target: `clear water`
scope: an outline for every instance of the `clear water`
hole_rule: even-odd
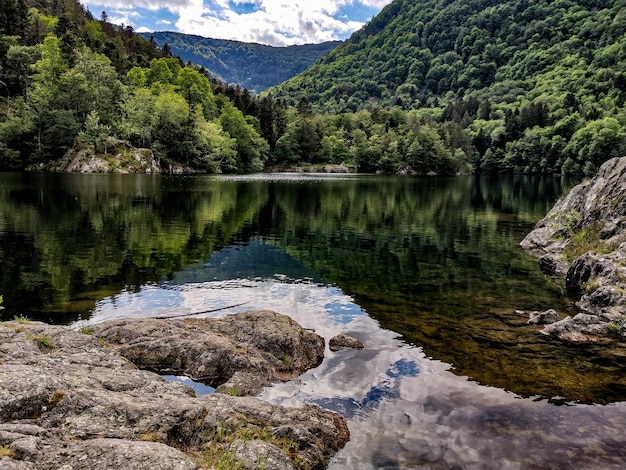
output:
[[[324,363],[295,380],[266,388],[261,397],[290,407],[312,402],[341,413],[348,420],[352,440],[335,458],[330,468],[459,468],[478,469],[577,468],[622,468],[625,464],[626,384],[620,344],[609,348],[577,348],[552,342],[526,324],[527,316],[515,312],[557,308],[563,316],[571,312],[571,301],[563,297],[561,283],[541,276],[536,261],[519,249],[519,242],[570,183],[557,178],[505,177],[495,179],[464,177],[447,179],[350,176],[167,177],[126,175],[40,175],[0,174],[0,253],[4,262],[0,288],[5,297],[3,317],[22,315],[50,322],[80,325],[122,317],[173,316],[206,312],[200,316],[220,316],[252,309],[272,309],[288,315],[328,340],[340,331],[361,339],[367,347],[361,351],[326,351]]]

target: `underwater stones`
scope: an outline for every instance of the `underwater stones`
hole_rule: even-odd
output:
[[[83,334],[69,328],[33,322],[0,322],[0,445],[5,446],[10,457],[3,457],[0,468],[16,469],[71,468],[86,470],[109,468],[130,468],[137,470],[162,468],[183,470],[200,468],[207,443],[212,443],[220,436],[218,452],[227,452],[233,442],[250,440],[250,436],[263,442],[238,450],[234,457],[241,468],[254,468],[269,455],[284,468],[289,468],[285,462],[297,462],[304,468],[325,468],[332,456],[350,439],[348,429],[341,415],[313,406],[287,409],[252,397],[242,397],[219,393],[197,397],[190,388],[180,383],[166,381],[156,373],[141,369],[118,353],[117,349],[147,341],[161,329],[160,345],[147,350],[173,358],[194,357],[189,351],[167,346],[168,340],[175,344],[181,335],[189,341],[183,345],[190,346],[192,338],[208,340],[203,332],[209,331],[222,341],[231,340],[237,348],[224,347],[221,353],[243,356],[251,352],[251,359],[235,360],[224,364],[253,364],[249,369],[235,370],[235,374],[255,374],[266,369],[275,372],[271,377],[286,377],[318,360],[324,343],[322,339],[304,331],[294,322],[272,312],[254,312],[224,321],[214,329],[208,323],[184,320],[185,329],[167,319],[156,323],[139,323],[133,333],[133,321],[93,326]],[[258,347],[266,342],[260,334],[285,334],[282,343]],[[32,337],[47,337],[53,350],[41,350]],[[111,333],[112,346],[104,339],[92,334],[95,330]],[[291,354],[293,366],[286,358],[269,358],[280,351]],[[240,322],[259,323],[258,331]],[[253,365],[258,360],[265,360],[266,366]],[[227,336],[226,331],[236,331],[235,338]],[[212,349],[205,341],[199,348]],[[244,338],[249,338],[250,343],[239,343]],[[207,355],[219,359],[219,355]]]
[[[329,343],[329,347],[331,351],[336,351],[348,349],[363,349],[364,347],[363,343],[359,340],[350,336],[343,334],[339,334],[330,339]]]
[[[543,312],[534,311],[530,313],[530,317],[527,323],[530,324],[536,324],[541,325],[548,324],[556,322],[560,320],[558,313],[554,309],[550,309]]]
[[[573,318],[569,316],[557,322],[548,325],[540,332],[563,341],[575,343],[596,342],[600,341],[602,336],[606,336],[609,332],[608,322],[602,321],[598,316],[579,313]]]

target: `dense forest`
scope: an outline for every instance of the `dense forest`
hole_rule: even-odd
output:
[[[142,37],[153,40],[160,47],[168,45],[172,54],[182,58],[186,62],[191,62],[207,69],[212,76],[225,82],[239,85],[254,93],[259,93],[288,79],[305,70],[341,43],[337,41],[331,41],[318,44],[309,44],[279,47],[237,41],[207,38],[175,32],[155,32],[153,33],[139,33]]]
[[[307,71],[272,90],[270,96],[289,98],[292,104],[305,95],[315,111],[339,114],[385,110],[392,118],[380,118],[392,131],[372,134],[374,147],[383,139],[399,147],[386,147],[392,163],[412,162],[411,139],[406,142],[407,125],[421,128],[425,124],[437,133],[458,164],[464,161],[477,171],[593,173],[599,164],[610,157],[625,154],[626,46],[626,0],[470,0],[459,2],[444,0],[395,0],[365,27]],[[396,119],[405,119],[398,127]]]
[[[481,172],[592,174],[604,160],[626,153],[626,0],[529,0],[493,1],[395,0],[371,22],[305,72],[259,96],[217,80],[202,67],[173,56],[170,46],[141,38],[130,27],[111,25],[104,11],[97,19],[76,0],[0,0],[0,169],[46,168],[46,164],[64,156],[69,149],[89,149],[92,153],[118,155],[130,146],[151,148],[163,168],[177,166],[187,170],[210,172],[254,172],[270,169],[337,164],[362,172],[441,174]]]

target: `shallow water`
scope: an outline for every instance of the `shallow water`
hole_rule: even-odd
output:
[[[341,413],[348,420],[352,439],[333,460],[331,468],[465,468],[469,469],[624,468],[626,376],[619,344],[611,349],[578,348],[552,342],[526,323],[528,311],[556,307],[562,315],[571,313],[571,301],[562,296],[561,283],[541,276],[536,261],[519,249],[519,242],[568,184],[560,179],[519,177],[492,179],[286,176],[280,175],[238,178],[41,175],[0,175],[0,251],[6,268],[0,275],[0,291],[5,297],[5,319],[20,314],[55,323],[71,323],[76,327],[113,318],[173,315],[209,311],[205,316],[220,316],[252,309],[270,309],[285,313],[328,340],[341,331],[364,341],[364,351],[327,351],[323,363],[295,380],[266,388],[261,397],[289,406],[312,402]]]

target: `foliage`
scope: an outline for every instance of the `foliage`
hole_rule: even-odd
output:
[[[267,96],[286,99],[294,107],[304,95],[316,111],[330,113],[398,107],[405,111],[420,110],[421,117],[441,124],[456,123],[472,145],[461,149],[477,171],[492,172],[592,174],[605,159],[626,153],[624,102],[626,98],[626,13],[624,1],[566,1],[530,0],[445,2],[438,0],[395,0],[367,25],[305,72],[270,90]]]
[[[111,25],[105,13],[98,22],[77,0],[0,0],[0,169],[47,168],[75,146],[91,145],[97,154],[106,154],[114,141],[151,149],[166,170],[176,167],[202,172],[247,173],[292,166],[342,164],[359,172],[433,174],[510,172],[592,175],[606,159],[626,154],[626,26],[625,1],[469,0],[466,2],[396,0],[347,41],[323,57],[306,71],[260,97],[210,76],[206,69],[172,56],[184,38],[174,32],[144,40],[131,27]],[[193,38],[191,48],[228,59],[229,67],[245,59],[247,74],[260,81],[266,69],[249,74],[252,64],[266,54],[274,65],[276,48]],[[331,44],[280,50],[290,64],[307,62],[308,53],[321,57]]]
[[[245,43],[237,41],[214,39],[174,32],[154,32],[140,34],[145,38],[149,38],[159,46],[168,45],[172,53],[180,57],[186,62],[197,64],[205,68],[214,76],[229,83],[236,84],[258,94],[270,87],[281,83],[306,69],[341,43],[332,41],[316,44],[311,44],[282,47],[275,47],[252,43]]]

